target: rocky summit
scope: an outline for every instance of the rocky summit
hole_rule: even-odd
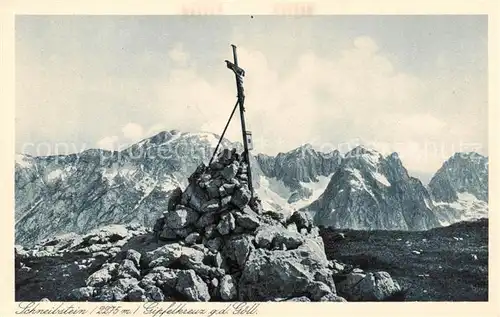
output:
[[[297,211],[290,215],[264,210],[258,197],[250,192],[248,185],[247,166],[243,157],[234,150],[225,149],[209,167],[202,163],[190,177],[185,190],[175,189],[168,202],[162,215],[151,230],[138,225],[113,225],[91,231],[85,235],[69,234],[45,240],[29,249],[16,248],[16,300],[38,300],[45,298],[52,300],[89,301],[315,301],[382,300],[400,291],[400,286],[385,272],[365,272],[334,260],[329,261],[326,256],[323,242],[308,213]]]
[[[436,173],[431,180],[429,184],[429,189],[434,201],[435,211],[437,217],[442,225],[449,225],[457,222],[475,220],[488,217],[488,158],[474,152],[465,153],[461,152],[455,154],[446,161]]]
[[[315,220],[318,225],[337,228],[364,230],[427,230],[439,226],[439,221],[434,213],[431,198],[427,190],[419,180],[410,176],[396,153],[386,156],[372,150],[361,147],[357,147],[345,155],[345,157],[333,176],[323,194],[316,201],[302,209],[315,213]]]

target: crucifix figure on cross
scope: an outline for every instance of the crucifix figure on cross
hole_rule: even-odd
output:
[[[245,96],[244,97],[243,80],[244,75],[245,77],[245,73],[244,69],[243,69],[238,66],[238,62],[236,52],[236,46],[232,45],[233,49],[234,63],[231,62],[227,60],[225,60],[227,67],[228,68],[232,70],[235,74],[237,87],[238,97],[240,101],[244,100]]]

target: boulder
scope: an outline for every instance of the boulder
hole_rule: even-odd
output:
[[[256,235],[256,242],[259,248],[264,248],[269,249],[273,248],[276,249],[280,249],[284,246],[285,249],[289,250],[298,248],[302,244],[304,240],[303,236],[296,232],[291,231],[286,229],[279,226],[263,225],[258,228]]]
[[[140,276],[140,272],[135,265],[133,261],[128,259],[124,259],[117,269],[117,276],[119,277],[126,278],[130,277],[139,278]]]
[[[220,197],[220,193],[218,185],[217,187],[217,182],[213,181],[207,182],[205,188],[210,199],[216,198]]]
[[[248,257],[252,250],[254,249],[252,241],[253,241],[253,236],[246,234],[232,236],[226,240],[222,253],[223,257],[227,259],[234,262],[239,268],[243,268]]]
[[[232,197],[231,202],[231,203],[237,207],[241,210],[245,207],[250,200],[251,196],[251,192],[245,187],[241,187],[236,189]]]
[[[313,226],[313,221],[311,217],[307,212],[301,211],[295,211],[290,217],[288,221],[289,222],[291,222],[295,223],[299,231],[305,228],[308,233]]]
[[[198,262],[202,261],[204,257],[204,252],[200,251],[193,248],[182,246],[176,242],[172,244],[168,244],[147,253],[146,255],[149,261],[149,267],[152,268],[158,266],[163,266],[167,267],[171,265],[178,259],[183,255]]]
[[[133,249],[130,249],[126,251],[125,258],[132,261],[136,267],[140,267],[141,253]]]
[[[175,210],[177,205],[181,203],[182,195],[183,194],[181,189],[182,188],[178,187],[174,189],[170,195],[168,202],[167,209],[168,211],[172,211]]]
[[[237,162],[233,162],[233,163],[225,167],[221,172],[222,177],[227,181],[229,181],[236,176],[238,170],[238,166],[239,167]]]
[[[231,301],[237,298],[237,294],[236,282],[231,275],[225,275],[221,280],[220,284],[219,293],[222,300],[227,301]]]
[[[165,290],[166,292],[170,292],[175,289],[176,281],[177,283],[177,275],[180,270],[172,269],[160,266],[159,266],[152,269],[151,272],[144,276],[140,282],[139,281],[139,286],[143,288],[148,292],[152,286],[156,286],[161,288]]]
[[[386,272],[381,271],[381,272],[370,273],[366,274],[362,273],[351,273],[347,275],[346,279],[338,284],[338,289],[339,293],[345,296],[347,300],[354,301],[381,301],[397,292],[401,291],[401,288],[397,282],[392,279],[390,275]]]
[[[204,235],[206,239],[210,239],[215,238],[215,237],[217,233],[216,226],[217,225],[213,224],[208,226],[205,228],[205,235]]]
[[[105,263],[100,269],[89,276],[86,281],[86,285],[95,287],[102,286],[111,280],[116,273],[118,267],[118,263]]]
[[[227,235],[236,228],[236,225],[234,216],[230,213],[226,213],[222,215],[218,225],[217,226],[217,231],[222,235]]]
[[[270,249],[272,245],[273,240],[276,234],[276,228],[272,226],[266,225],[264,225],[258,228],[255,238],[255,242],[259,248],[263,248]]]
[[[143,302],[147,301],[146,291],[140,287],[138,286],[134,286],[128,293],[127,297],[129,301],[134,302]]]
[[[273,247],[285,246],[286,249],[289,250],[298,248],[303,242],[304,238],[299,234],[295,232],[291,232],[287,230],[279,230],[281,231],[277,231],[275,236],[273,240]]]
[[[81,287],[73,290],[72,291],[69,296],[70,300],[77,301],[88,301],[92,299],[96,288],[89,286],[85,287]]]
[[[146,294],[148,301],[155,301],[160,302],[165,301],[165,296],[161,289],[160,288],[155,286],[152,286],[147,289]]]
[[[218,211],[220,208],[218,199],[213,199],[211,200],[206,202],[201,206],[200,211],[200,212],[205,213],[210,213]]]
[[[192,232],[194,233],[189,234],[185,239],[186,244],[191,245],[196,244],[200,238],[200,234],[196,232]]]
[[[244,228],[252,230],[256,229],[260,224],[260,221],[258,216],[250,207],[246,206],[245,206],[242,212],[236,211],[234,213],[236,217],[236,220],[237,224]]]
[[[262,204],[261,200],[256,196],[253,196],[250,200],[248,204],[250,208],[250,209],[259,214],[262,214],[263,211]]]
[[[183,239],[187,237],[187,236],[193,232],[193,230],[192,226],[188,226],[188,227],[178,229],[174,229],[174,233],[180,238]]]
[[[220,252],[211,252],[206,255],[204,260],[203,262],[213,267],[217,268],[221,268],[223,265],[223,259]]]
[[[195,183],[190,183],[184,192],[182,197],[181,204],[189,207],[196,211],[201,212],[201,208],[206,201],[208,200],[208,196],[202,188]]]
[[[223,242],[222,238],[218,237],[216,237],[214,238],[206,241],[206,242],[205,246],[211,250],[214,251],[219,251],[223,243]]]
[[[125,226],[113,224],[114,225],[110,225],[92,230],[86,235],[81,239],[89,244],[100,244],[115,243],[120,240],[127,238],[129,234],[129,232]]]
[[[290,298],[303,296],[307,296],[316,291],[320,284],[317,284],[315,280],[315,273],[321,269],[325,269],[328,263],[324,255],[312,255],[315,251],[313,245],[308,243],[301,245],[298,249],[287,251],[271,251],[263,249],[256,249],[252,251],[246,263],[241,277],[239,281],[239,301],[266,301],[281,297]],[[330,294],[335,292],[330,289]],[[327,286],[323,282],[322,287]]]
[[[128,278],[124,279],[119,279],[108,285],[103,286],[100,290],[98,294],[95,298],[99,301],[106,301],[104,302],[113,301],[120,301],[124,300],[127,296],[129,291],[137,285],[138,281],[134,278]]]
[[[233,194],[236,186],[234,183],[224,183],[219,189],[219,193],[224,193],[225,195],[229,195]],[[223,196],[222,194],[221,196]]]
[[[218,213],[216,212],[213,212],[209,213],[205,213],[200,216],[195,225],[195,227],[200,229],[216,223],[218,219]]]
[[[232,196],[226,196],[220,200],[220,206],[219,211],[222,212],[227,211],[233,208],[234,207],[231,203],[232,199]]]
[[[176,290],[180,293],[185,296],[187,300],[194,301],[209,301],[210,297],[209,290],[207,284],[192,270],[183,270],[178,273],[177,278]]]

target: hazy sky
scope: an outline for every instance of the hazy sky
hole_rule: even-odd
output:
[[[224,59],[232,59],[230,43],[237,44],[240,65],[245,69],[246,115],[249,127],[253,132],[256,152],[272,154],[291,149],[308,142],[325,151],[340,148],[346,150],[361,142],[383,152],[398,151],[403,162],[414,174],[432,174],[452,152],[475,150],[487,155],[487,16],[310,16],[302,17],[254,16],[141,16],[17,16],[16,24],[16,151],[44,155],[64,150],[64,143],[70,152],[95,147],[114,148],[135,142],[162,130],[205,131],[220,133],[235,102],[234,76],[225,66]],[[227,137],[240,141],[239,120],[234,120]]]

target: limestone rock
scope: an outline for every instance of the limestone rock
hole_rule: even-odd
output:
[[[140,272],[135,265],[133,261],[128,259],[124,259],[117,269],[117,276],[125,278],[130,277],[139,278],[140,276]]]
[[[236,283],[232,276],[228,275],[226,275],[221,279],[219,292],[222,300],[226,301],[230,301],[235,299],[237,295]]]
[[[244,228],[252,230],[257,228],[260,224],[260,222],[258,216],[250,207],[246,206],[243,210],[242,212],[235,212],[236,220],[237,224]]]
[[[218,232],[222,235],[226,235],[228,234],[236,228],[236,225],[234,217],[231,213],[226,213],[222,215],[222,216],[217,227]]]
[[[70,299],[76,301],[88,301],[92,299],[96,288],[89,286],[86,287],[81,287],[73,290],[70,294]]]
[[[196,232],[194,232],[190,234],[185,238],[185,242],[189,245],[191,245],[197,243],[200,238],[200,234]]]
[[[348,275],[345,281],[339,283],[338,288],[340,294],[344,294],[348,300],[357,301],[379,301],[401,290],[401,288],[398,283],[394,281],[388,273],[382,271],[380,272],[370,273],[366,274],[362,273],[352,273]]]
[[[181,204],[189,207],[196,211],[200,212],[203,205],[208,200],[208,196],[204,190],[194,183],[190,183],[184,192],[182,197]]]
[[[321,256],[311,256],[314,251],[309,244],[303,244],[298,249],[289,251],[271,251],[263,249],[256,249],[252,251],[246,263],[241,277],[239,283],[239,301],[265,301],[281,297],[292,298],[306,295],[303,291],[314,289],[316,281],[314,276],[317,271],[327,266],[327,261]],[[334,293],[331,289],[329,293]]]
[[[111,263],[103,265],[100,269],[89,276],[86,281],[86,285],[89,286],[101,286],[105,284],[112,279],[115,274],[118,267],[118,263]]]
[[[231,202],[234,205],[240,209],[242,209],[246,206],[249,201],[251,197],[251,192],[245,187],[241,187],[237,189],[236,189],[232,197]]]
[[[152,268],[158,266],[163,266],[167,267],[174,263],[178,259],[183,255],[196,261],[201,262],[204,257],[204,252],[200,251],[193,248],[182,246],[178,243],[174,243],[165,245],[153,251],[146,253],[149,261],[149,267]]]
[[[146,291],[140,287],[139,286],[135,286],[129,291],[127,296],[129,301],[134,302],[142,302],[147,301]]]
[[[130,290],[136,286],[138,282],[135,278],[129,278],[125,279],[120,279],[108,285],[103,286],[100,290],[99,294],[95,297],[99,301],[121,301],[125,299],[127,295],[129,290]]]
[[[218,213],[214,212],[210,212],[212,213],[206,213],[202,214],[196,223],[195,227],[200,229],[216,223],[218,219]]]
[[[176,290],[180,293],[184,295],[188,300],[195,301],[210,301],[210,296],[207,284],[192,270],[187,270],[185,271],[180,271],[178,275],[178,280],[176,286]]]
[[[125,259],[131,260],[135,265],[136,267],[140,267],[141,253],[133,249],[130,249],[126,251]]]
[[[308,232],[313,226],[313,221],[309,214],[305,212],[301,211],[297,211],[293,213],[289,219],[289,222],[291,222],[295,223],[299,231],[302,229],[306,229]]]
[[[182,197],[182,192],[181,188],[177,187],[172,192],[168,201],[167,211],[171,211],[175,210],[177,205],[180,204]]]
[[[242,234],[244,235],[239,235],[230,237],[226,242],[222,253],[226,259],[228,259],[236,263],[238,267],[243,268],[248,257],[251,252],[254,248],[252,243],[253,239],[252,235],[248,235]]]

